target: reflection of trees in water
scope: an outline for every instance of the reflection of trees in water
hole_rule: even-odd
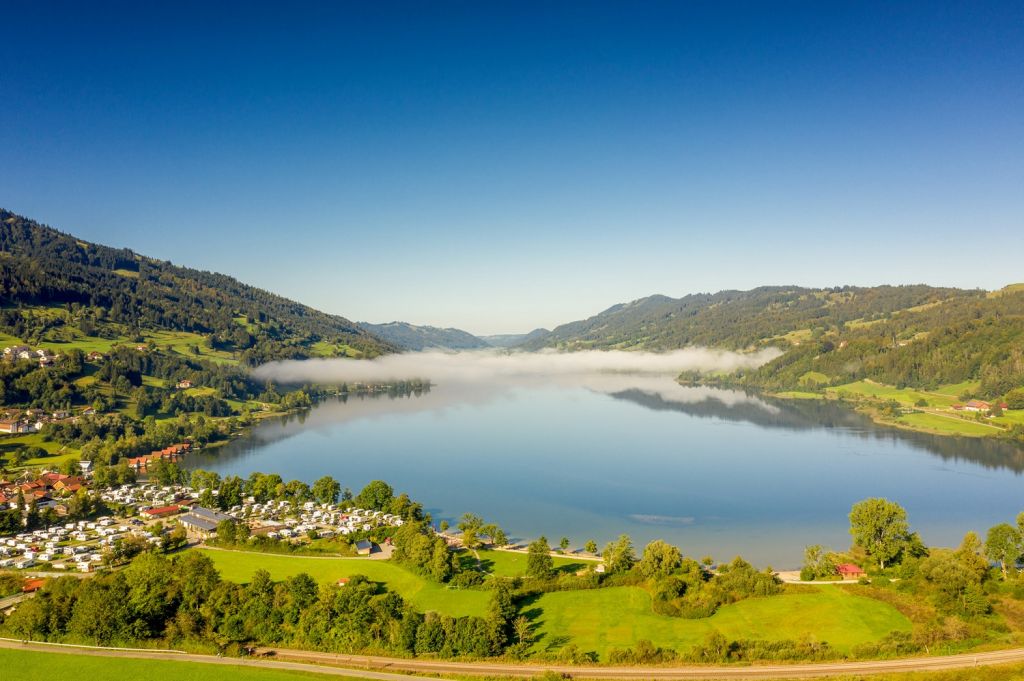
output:
[[[685,403],[668,400],[659,395],[639,390],[626,390],[611,394],[615,398],[625,400],[653,410],[681,412],[699,418],[716,418],[721,420],[752,423],[761,427],[806,430],[842,428],[848,434],[867,439],[900,442],[928,452],[945,460],[968,461],[993,469],[1008,469],[1018,473],[1024,472],[1024,448],[1008,442],[987,438],[971,438],[934,435],[875,424],[870,418],[842,405],[821,400],[784,400],[758,397],[765,404],[774,408],[768,409],[754,401],[745,401],[730,405],[713,397],[697,402]]]
[[[299,435],[304,430],[297,426],[331,424],[366,416],[367,410],[352,409],[361,404],[376,407],[373,411],[384,414],[393,410],[393,406],[384,406],[390,402],[420,398],[430,393],[429,384],[414,388],[399,385],[368,391],[350,392],[324,398],[311,409],[283,415],[266,417],[246,434],[234,441],[212,450],[198,452],[184,460],[185,468],[202,468],[217,462],[222,462],[243,458],[268,445]]]

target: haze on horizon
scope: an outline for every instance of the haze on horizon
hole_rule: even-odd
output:
[[[611,305],[657,293],[673,295],[775,284],[818,286],[920,283],[992,289],[1024,279],[1024,8],[1020,3],[596,3],[386,4],[176,3],[172,6],[39,2],[5,7],[0,76],[6,103],[0,110],[0,205],[86,239],[225,274],[354,320],[455,326],[478,334],[523,332],[593,315]]]

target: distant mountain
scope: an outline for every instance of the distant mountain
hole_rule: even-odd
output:
[[[664,351],[695,345],[739,349],[772,343],[792,332],[821,330],[851,322],[867,322],[877,320],[901,311],[955,298],[977,298],[985,292],[918,286],[845,287],[814,289],[791,286],[762,287],[747,291],[726,291],[688,295],[678,299],[656,295],[613,306],[590,318],[562,325],[523,344],[524,349],[556,348],[565,349],[637,349]]]
[[[525,334],[506,334],[485,336],[481,337],[489,346],[500,348],[509,348],[518,347],[548,335],[550,331],[543,328],[539,328]]]
[[[485,348],[490,347],[484,340],[465,331],[453,328],[441,328],[430,326],[419,326],[403,322],[393,322],[382,324],[373,324],[362,322],[358,325],[375,336],[403,350],[418,351],[429,349],[451,349],[456,350]]]
[[[8,309],[0,323],[1,328],[16,329],[18,336],[43,335],[55,331],[45,315],[20,315],[13,308],[32,306],[73,308],[82,324],[96,332],[132,335],[143,329],[162,329],[202,334],[213,347],[234,352],[242,362],[252,365],[273,359],[329,354],[361,357],[381,354],[394,348],[342,316],[328,314],[249,285],[225,275],[183,267],[121,249],[90,243],[0,208],[0,306]]]

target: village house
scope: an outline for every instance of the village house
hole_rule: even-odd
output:
[[[836,570],[842,579],[858,579],[866,575],[865,571],[857,565],[850,563],[842,563],[837,565],[836,566]]]
[[[13,434],[33,432],[33,425],[21,419],[6,419],[4,420],[0,420],[0,433],[9,433]]]

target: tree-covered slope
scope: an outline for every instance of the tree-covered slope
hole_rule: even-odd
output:
[[[454,328],[440,328],[432,326],[420,326],[402,322],[393,322],[382,324],[373,324],[362,322],[358,325],[376,336],[403,350],[418,351],[435,348],[456,350],[485,348],[489,346],[485,341],[465,331]]]
[[[123,325],[129,335],[140,329],[163,329],[197,333],[206,336],[213,346],[237,352],[240,360],[250,365],[277,358],[308,356],[316,345],[359,356],[372,356],[393,348],[347,319],[325,313],[219,274],[182,267],[136,254],[131,251],[89,243],[0,208],[0,305],[7,309],[0,324],[21,338],[30,333],[40,338],[46,329],[26,328],[46,322],[46,315],[19,315],[14,308],[29,306],[74,306],[82,323],[92,328],[108,324]]]
[[[1024,385],[1024,291],[1015,286],[993,294],[955,297],[941,303],[908,310],[870,322],[857,322],[829,328],[817,337],[789,344],[783,356],[738,378],[749,385],[778,389],[836,386],[862,379],[903,387],[934,389],[941,385],[977,382],[981,386],[972,394],[987,398],[996,398]]]
[[[747,291],[724,291],[712,294],[693,294],[678,299],[657,295],[614,306],[590,318],[560,326],[549,333],[524,344],[525,349],[549,347],[565,349],[637,349],[664,351],[694,345],[742,350],[770,343],[778,344],[780,339],[795,332],[819,333],[855,321],[873,321],[900,311],[955,298],[977,299],[985,292],[918,286],[845,287],[829,289],[813,289],[790,286],[763,287]]]

